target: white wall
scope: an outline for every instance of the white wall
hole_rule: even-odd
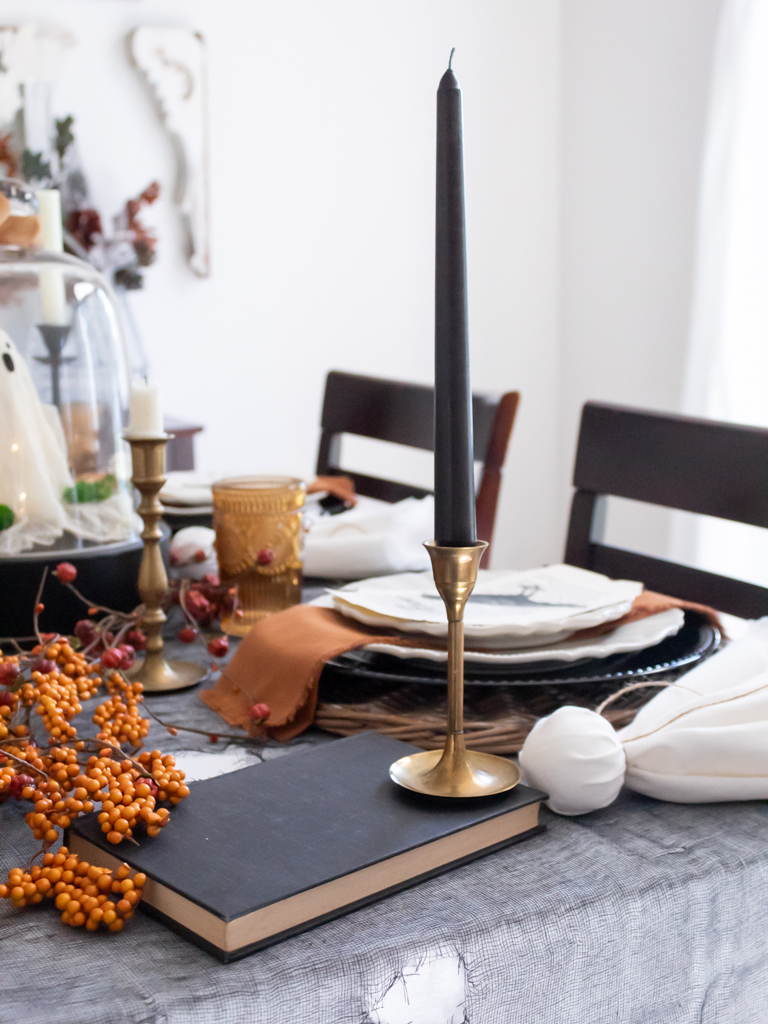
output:
[[[478,389],[521,389],[523,402],[508,462],[494,564],[530,566],[561,555],[578,411],[589,397],[666,409],[677,409],[688,316],[696,191],[718,0],[348,0],[240,0],[0,0],[2,22],[51,19],[72,27],[81,43],[68,55],[55,98],[58,113],[74,112],[79,143],[100,208],[107,214],[157,176],[167,191],[153,214],[161,239],[160,258],[135,301],[136,314],[170,413],[205,421],[199,462],[219,472],[313,472],[323,375],[332,367],[423,381],[431,379],[434,141],[434,92],[451,46],[457,46],[456,68],[464,89],[473,382]],[[178,224],[168,198],[173,177],[172,154],[136,72],[128,66],[123,41],[129,29],[148,21],[202,28],[209,44],[212,133],[213,277],[200,282],[183,266]],[[667,521],[624,512],[615,539],[630,530],[647,550],[664,551]]]
[[[689,318],[697,191],[714,40],[721,0],[563,0],[562,125],[562,362],[561,483],[570,482],[580,406],[593,399],[670,411],[678,410]],[[660,555],[667,554],[668,515],[662,511],[625,504],[609,520],[609,540]],[[562,490],[557,508],[564,523],[569,489]]]
[[[133,305],[170,413],[206,422],[199,462],[219,472],[313,472],[323,378],[330,367],[428,382],[432,374],[434,147],[434,94],[452,45],[465,99],[467,204],[474,384],[478,390],[523,390],[524,398],[510,459],[497,539],[496,564],[540,562],[557,556],[560,544],[552,516],[556,460],[559,3],[555,0],[434,0],[245,2],[188,0],[1,0],[2,20],[51,19],[73,28],[81,43],[67,58],[55,98],[58,113],[74,112],[80,148],[102,212],[112,211],[156,176],[168,190],[173,172],[171,153],[138,76],[128,67],[122,40],[139,23],[180,24],[202,29],[209,45],[214,275],[207,282],[195,279],[181,261],[178,228],[167,198],[152,213],[161,235],[160,257]]]

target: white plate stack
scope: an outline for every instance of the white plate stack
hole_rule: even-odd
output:
[[[676,608],[618,626],[595,637],[581,637],[581,631],[620,620],[627,615],[644,586],[638,582],[614,579],[567,565],[555,565],[527,571],[480,570],[476,587],[465,609],[465,661],[489,665],[521,665],[547,661],[571,662],[645,649],[678,632],[684,621],[683,611]],[[371,578],[330,591],[314,603],[335,608],[340,614],[370,626],[424,638],[424,647],[371,643],[364,649],[403,658],[446,662],[447,624],[444,605],[435,588],[431,571]]]

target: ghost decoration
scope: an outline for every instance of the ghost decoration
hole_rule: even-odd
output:
[[[33,384],[29,368],[8,334],[0,328],[0,505],[6,505],[14,514],[14,523],[0,532],[0,555],[15,555],[34,546],[50,544],[62,534],[65,526],[65,512],[62,502],[63,491],[72,484],[68,464],[65,438],[57,407],[42,403]]]
[[[686,674],[679,682],[665,687],[642,708],[630,725],[617,732],[600,715],[587,709],[565,706],[535,724],[520,753],[520,765],[526,782],[549,793],[548,807],[559,814],[574,816],[610,805],[623,785],[657,799],[679,803],[703,803],[768,799],[768,618],[757,621],[746,634]]]

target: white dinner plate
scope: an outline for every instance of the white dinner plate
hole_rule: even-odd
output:
[[[588,658],[604,658],[614,654],[630,652],[650,647],[675,634],[681,629],[684,622],[684,613],[682,609],[674,608],[618,627],[610,633],[593,639],[569,640],[540,647],[517,650],[480,651],[465,649],[465,662],[494,665],[507,665],[530,664],[548,661],[572,662]],[[405,660],[416,659],[443,663],[447,662],[447,651],[430,648],[417,648],[375,643],[364,646],[365,651],[391,655]]]
[[[642,583],[614,579],[563,564],[527,571],[480,570],[476,587],[466,606],[464,619],[465,635],[475,643],[496,647],[536,646],[561,640],[576,631],[618,619],[629,611],[633,601],[642,591]],[[445,608],[435,588],[431,571],[417,573],[404,573],[356,582],[329,592],[334,608],[342,614],[369,625],[439,636],[447,635]]]

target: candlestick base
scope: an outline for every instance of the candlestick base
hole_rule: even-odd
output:
[[[431,558],[436,587],[445,604],[448,618],[448,727],[444,751],[426,751],[401,758],[390,766],[390,779],[405,788],[428,795],[449,798],[465,798],[489,796],[509,790],[520,782],[520,771],[516,763],[495,755],[466,749],[463,730],[464,643],[463,626],[464,608],[476,582],[479,563],[487,546],[485,542],[463,547],[440,546],[433,541],[424,544]]]
[[[137,664],[136,668],[129,674],[132,681],[142,682],[145,693],[162,692],[186,689],[199,683],[208,673],[206,667],[193,662],[173,660],[167,661],[159,654],[150,654]]]
[[[517,764],[499,756],[477,751],[449,749],[451,736],[445,750],[425,751],[402,758],[390,766],[390,778],[404,788],[431,796],[459,798],[490,796],[512,789],[519,783],[521,775]]]

